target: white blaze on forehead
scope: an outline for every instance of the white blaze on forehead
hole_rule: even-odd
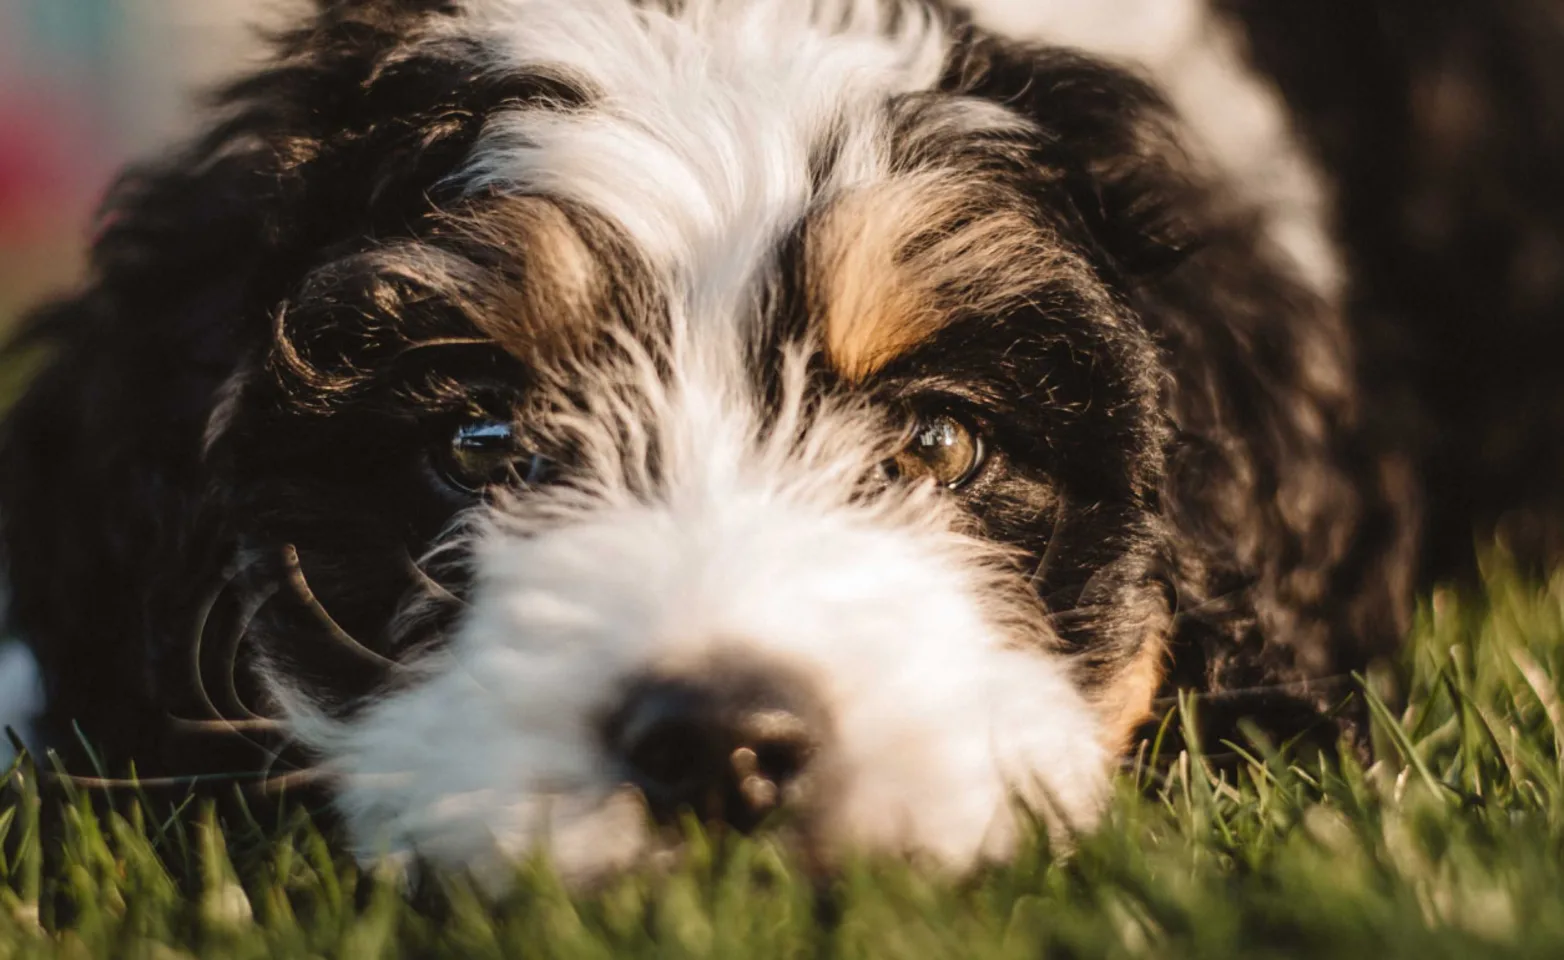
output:
[[[472,187],[499,185],[579,202],[620,224],[655,266],[673,275],[704,307],[732,307],[780,236],[807,211],[820,184],[812,183],[810,158],[841,135],[822,185],[831,191],[878,178],[885,164],[882,139],[886,103],[894,96],[934,87],[942,73],[948,42],[927,9],[868,0],[686,0],[673,11],[616,0],[465,0],[461,14],[438,27],[443,32],[478,38],[493,55],[495,70],[546,72],[576,80],[593,91],[592,103],[582,111],[519,108],[493,118],[463,174]]]

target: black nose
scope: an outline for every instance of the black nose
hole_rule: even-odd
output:
[[[660,679],[637,684],[610,727],[610,734],[632,780],[642,789],[655,814],[665,818],[686,807],[705,820],[723,822],[748,831],[778,807],[801,805],[810,786],[813,763],[823,747],[824,724],[817,706],[800,683],[753,675],[725,674],[698,681]]]

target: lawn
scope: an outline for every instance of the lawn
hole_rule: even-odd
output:
[[[31,770],[12,769],[0,798],[0,960],[23,957],[498,956],[932,957],[1129,956],[1368,956],[1383,957],[1564,956],[1564,575],[1544,585],[1523,582],[1493,560],[1481,594],[1437,593],[1423,607],[1404,662],[1405,711],[1393,713],[1365,687],[1378,722],[1379,763],[1298,766],[1262,743],[1247,747],[1252,759],[1235,774],[1217,775],[1197,756],[1179,756],[1160,776],[1148,762],[1127,770],[1107,824],[1063,859],[1038,844],[1009,865],[966,878],[938,877],[897,862],[856,862],[826,883],[804,876],[766,839],[717,842],[692,829],[684,862],[588,892],[568,892],[537,862],[520,869],[514,892],[499,903],[482,900],[457,876],[428,878],[411,901],[396,878],[364,871],[331,850],[299,810],[266,827],[239,817],[225,825],[193,803],[171,821],[157,804],[121,803],[123,814],[94,816],[85,795],[63,805],[63,828],[40,845],[36,832],[41,804]]]

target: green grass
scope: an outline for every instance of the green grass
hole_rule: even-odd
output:
[[[0,960],[19,957],[493,956],[585,957],[634,956],[791,957],[1275,956],[1382,957],[1564,956],[1564,580],[1529,585],[1501,570],[1489,572],[1486,596],[1437,595],[1421,612],[1401,678],[1408,708],[1395,716],[1376,699],[1380,762],[1366,770],[1354,764],[1297,766],[1262,746],[1236,775],[1217,776],[1197,757],[1181,757],[1159,783],[1146,767],[1126,775],[1106,825],[1067,858],[1053,858],[1040,843],[1009,865],[966,879],[941,877],[895,862],[855,862],[823,887],[797,871],[780,848],[763,839],[716,844],[693,830],[687,860],[670,872],[630,876],[591,893],[570,893],[537,862],[522,868],[513,894],[487,903],[457,877],[437,878],[439,908],[410,904],[395,879],[367,873],[331,850],[300,813],[264,830],[251,822],[219,827],[210,811],[153,821],[151,805],[123,804],[123,814],[94,816],[85,796],[65,806],[59,835],[39,844],[36,777],[20,768],[11,772],[0,807],[6,857],[0,864]]]

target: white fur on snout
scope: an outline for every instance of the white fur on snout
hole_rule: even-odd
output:
[[[470,617],[448,649],[421,665],[426,677],[387,697],[349,724],[314,723],[295,711],[299,733],[338,772],[338,801],[366,854],[407,848],[438,862],[496,867],[545,845],[567,876],[588,877],[618,869],[644,849],[641,816],[623,803],[621,767],[601,729],[634,681],[649,674],[702,680],[713,660],[780,666],[812,683],[834,722],[825,753],[837,789],[821,798],[813,827],[831,847],[921,853],[958,868],[1008,851],[1016,837],[1013,800],[1018,794],[1037,804],[1052,827],[1090,825],[1103,793],[1107,766],[1093,717],[1054,654],[1021,646],[1005,631],[970,541],[938,528],[888,528],[870,512],[790,503],[777,488],[764,488],[666,505],[610,507],[553,530],[520,537],[497,526],[480,549],[481,580]]]

